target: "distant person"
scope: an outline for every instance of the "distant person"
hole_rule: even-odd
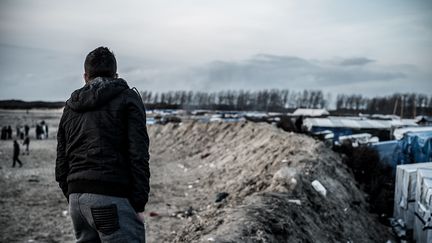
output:
[[[36,139],[40,139],[39,136],[39,124],[36,124],[35,129],[35,131]]]
[[[12,167],[15,167],[16,162],[18,162],[20,168],[21,166],[22,168],[22,163],[19,159],[20,146],[19,145],[16,139],[15,141],[14,139],[13,143],[14,147],[13,152],[13,162]]]
[[[21,128],[18,124],[16,127],[16,136],[19,137],[20,137],[21,132]]]
[[[303,123],[303,118],[304,120],[303,116],[299,116],[296,120],[295,123],[295,127],[296,125],[297,132],[302,133],[303,131],[303,127],[302,129]]]
[[[60,122],[57,135],[58,142],[55,175],[60,187],[68,200],[70,212],[77,242],[145,242],[144,213],[145,206],[148,200],[149,189],[149,139],[146,128],[146,115],[143,103],[138,93],[130,89],[126,81],[117,77],[115,56],[108,48],[99,47],[88,54],[84,64],[84,72],[85,86],[73,92],[65,107]]]
[[[13,130],[12,132],[12,127],[9,125],[7,128],[7,139],[12,139],[12,134]]]
[[[30,140],[29,136],[27,136],[24,138],[23,145],[27,146],[26,147],[25,153],[28,155],[29,155],[29,148]]]
[[[44,139],[48,138],[48,127],[44,120],[42,120],[40,124],[41,128],[42,139]]]
[[[3,126],[1,130],[1,140],[6,140],[7,138],[7,127]]]
[[[24,126],[24,133],[25,131],[24,135],[26,136],[29,136],[29,132],[30,128],[27,124]]]
[[[38,140],[43,139],[43,129],[41,125],[39,124],[37,124],[36,127],[35,131],[36,133],[36,137]]]

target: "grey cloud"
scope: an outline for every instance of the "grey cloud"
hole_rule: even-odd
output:
[[[314,66],[311,62],[301,58],[292,56],[270,55],[272,54],[257,54],[251,58],[251,60],[245,62],[247,62],[253,64],[263,66],[261,65],[267,64],[271,66],[274,66],[278,64],[282,65],[285,67],[312,67]]]
[[[340,63],[340,65],[346,66],[359,65],[363,65],[374,62],[376,61],[374,60],[362,57],[358,57],[360,58],[353,58],[343,59]]]
[[[229,89],[246,89],[251,90],[277,88],[300,89],[320,89],[331,92],[361,92],[366,95],[387,90],[391,92],[400,91],[424,92],[431,89],[429,82],[431,74],[417,69],[414,65],[383,66],[376,62],[365,65],[340,65],[340,60],[311,60],[295,56],[288,56],[265,54],[258,54],[244,60],[236,61],[216,61],[201,65],[191,66],[171,65],[144,58],[119,57],[119,75],[127,80],[130,86],[134,86],[141,90],[164,91],[171,90],[200,90],[205,91]],[[84,84],[81,76],[83,56],[69,56],[64,53],[48,52],[44,50],[26,49],[0,45],[0,52],[3,54],[0,59],[1,86],[0,93],[0,99],[15,98],[30,100],[36,99],[59,100],[66,99],[73,90]],[[363,56],[364,60],[371,60]]]
[[[367,85],[367,83],[375,81],[389,81],[406,78],[408,76],[401,72],[396,72],[388,70],[371,70],[357,69],[353,70],[333,69],[323,69],[316,73],[316,80],[323,84],[334,85],[354,83],[366,83],[363,85]]]
[[[67,98],[72,90],[77,88],[83,84],[82,77],[82,62],[81,57],[61,52],[51,51],[43,49],[15,46],[0,44],[0,87],[0,99],[4,99],[17,98],[27,100],[61,100]]]
[[[352,63],[359,63],[359,65],[340,65],[336,62],[309,60],[293,56],[280,56],[265,54],[259,54],[247,60],[236,62],[217,61],[200,68],[193,69],[194,76],[199,78],[200,82],[196,85],[205,89],[219,89],[224,87],[249,89],[264,88],[317,88],[328,87],[353,83],[362,83],[366,86],[368,82],[377,81],[392,81],[406,78],[408,75],[400,71],[395,71],[390,67],[382,67],[378,65],[370,66],[360,66],[360,63],[370,62],[373,60],[367,58],[343,59]]]

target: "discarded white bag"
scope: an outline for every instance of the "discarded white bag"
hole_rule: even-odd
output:
[[[311,183],[314,189],[323,196],[326,197],[327,190],[326,189],[318,180],[315,180]]]

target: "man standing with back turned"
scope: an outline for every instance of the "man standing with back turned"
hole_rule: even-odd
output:
[[[145,242],[144,209],[148,199],[150,174],[149,167],[149,140],[146,128],[145,109],[139,94],[132,90],[124,80],[117,77],[117,66],[114,54],[107,47],[99,47],[88,54],[84,64],[84,72],[85,86],[73,92],[65,107],[59,126],[57,137],[58,141],[56,167],[55,172],[57,181],[67,199],[77,242]]]

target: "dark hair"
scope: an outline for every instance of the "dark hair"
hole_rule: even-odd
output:
[[[92,79],[98,77],[114,77],[117,71],[116,59],[113,52],[106,47],[99,47],[89,53],[86,57],[84,65],[85,72],[87,73],[89,78]]]

